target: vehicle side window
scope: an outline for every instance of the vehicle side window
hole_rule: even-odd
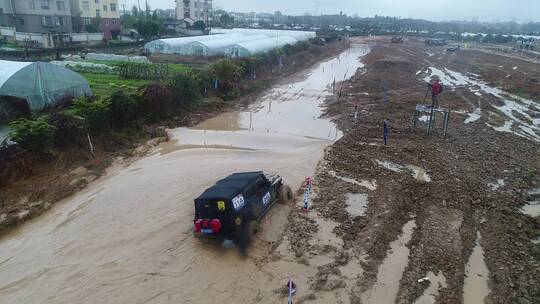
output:
[[[256,185],[252,185],[248,187],[247,188],[245,191],[246,198],[250,198],[254,196],[256,192]]]
[[[264,190],[266,187],[268,183],[268,181],[262,177],[259,177],[256,181],[257,194],[261,194]]]

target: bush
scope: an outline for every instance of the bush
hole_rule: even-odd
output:
[[[295,44],[295,46],[297,49],[298,50],[304,51],[308,50],[311,44],[309,43],[311,42],[306,41],[302,41]]]
[[[261,65],[261,61],[259,57],[248,57],[240,59],[237,60],[236,63],[241,69],[242,74],[245,76],[250,77],[253,70],[257,71],[258,69]]]
[[[281,56],[281,51],[278,49],[271,49],[267,54],[267,63],[273,65],[278,63]]]
[[[0,96],[0,123],[3,123],[4,121],[8,121],[14,118],[21,118],[25,117],[27,118],[31,116],[31,109],[26,99],[22,98],[15,97],[9,96]]]
[[[228,59],[223,59],[209,66],[210,75],[214,78],[219,80],[219,93],[226,94],[233,90],[235,86],[235,84],[239,79],[242,72],[241,67],[235,64],[232,60]]]
[[[86,133],[85,122],[83,118],[75,115],[66,111],[59,112],[52,112],[49,118],[49,122],[55,126],[56,130],[54,139],[55,147],[64,147],[74,143],[82,144],[86,142]]]
[[[311,45],[309,49],[310,52],[314,55],[320,55],[322,52],[322,47],[317,45]]]
[[[167,87],[159,83],[144,86],[139,89],[138,94],[140,100],[138,104],[140,113],[144,113],[147,118],[152,121],[169,116],[174,109],[174,102],[173,98],[172,93]]]
[[[13,141],[18,143],[19,145],[33,154],[40,155],[44,155],[51,154],[54,142],[54,136],[56,128],[47,122],[47,117],[41,117],[34,120],[23,118],[15,120],[9,124],[13,131],[9,134],[9,138]]]
[[[123,128],[132,125],[134,121],[138,118],[137,103],[135,99],[129,94],[123,91],[116,91],[107,99],[110,109],[110,113],[111,121],[112,125],[116,128]]]
[[[66,114],[70,115],[74,115],[83,118],[85,123],[85,127],[86,131],[99,135],[110,128],[110,112],[109,103],[106,99],[106,101],[97,100],[91,103],[87,98],[82,98],[76,99],[73,104],[67,111],[66,109]]]
[[[169,86],[176,102],[178,107],[182,106],[182,103],[187,104],[191,103],[195,101],[200,98],[201,93],[199,84],[193,75],[186,73],[179,73],[170,80]]]

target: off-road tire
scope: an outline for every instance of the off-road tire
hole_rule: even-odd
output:
[[[247,250],[256,233],[258,232],[259,228],[259,224],[258,222],[254,220],[250,220],[243,225],[238,239],[238,246],[242,255],[247,256]]]
[[[279,190],[279,203],[282,204],[286,205],[290,203],[291,202],[293,198],[293,194],[291,188],[287,185],[282,185]]]

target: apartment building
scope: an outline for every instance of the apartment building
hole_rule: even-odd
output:
[[[203,21],[207,23],[211,21],[212,11],[212,0],[176,0],[176,13],[177,19],[181,20],[186,19],[191,19],[195,21]]]
[[[40,33],[61,33],[72,32],[71,8],[69,0],[0,0],[0,25],[15,27],[17,31],[21,32]]]
[[[120,33],[122,28],[120,20],[120,9],[118,0],[71,0],[71,12],[73,23],[74,31],[84,31],[86,26],[91,24],[94,22],[99,21],[99,29],[103,32],[105,40],[106,39],[116,38]]]
[[[12,12],[11,7],[9,4],[9,0],[0,0],[0,26],[12,26],[13,22],[12,17]]]

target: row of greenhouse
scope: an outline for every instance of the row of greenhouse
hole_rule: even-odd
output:
[[[269,51],[286,45],[308,40],[316,37],[316,32],[276,30],[246,29],[215,29],[211,31],[210,35],[178,38],[160,39],[147,43],[144,48],[147,53],[176,54],[190,56],[217,56],[221,55],[233,57],[245,57]]]

